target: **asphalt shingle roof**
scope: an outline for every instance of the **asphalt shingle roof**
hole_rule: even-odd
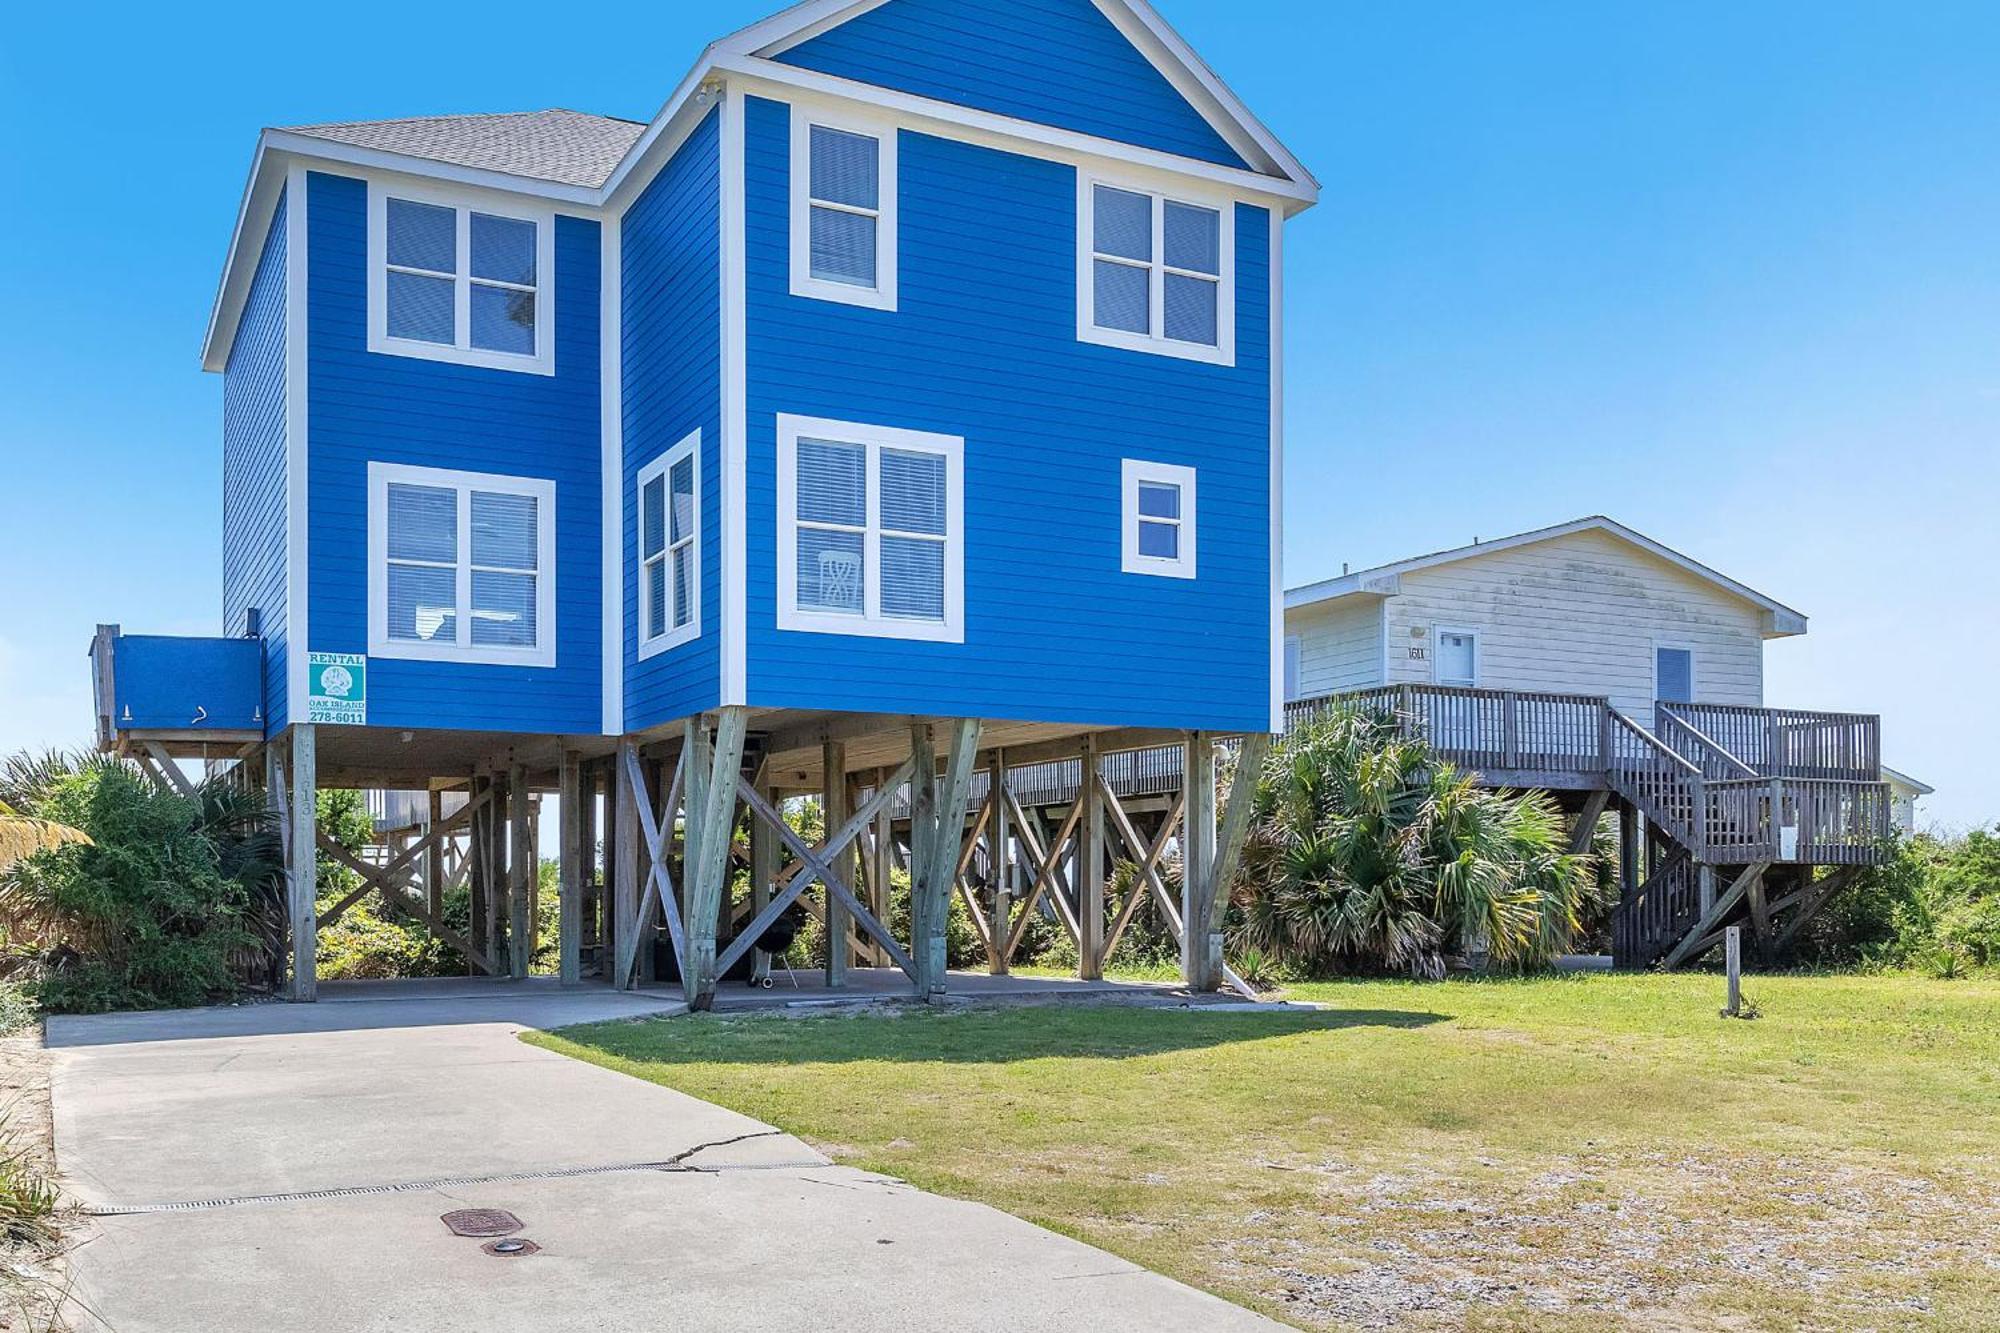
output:
[[[427,117],[286,127],[289,133],[440,162],[586,188],[600,188],[646,127],[640,123],[553,108],[534,112]]]

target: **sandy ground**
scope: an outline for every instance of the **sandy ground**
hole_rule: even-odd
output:
[[[55,1178],[55,1161],[49,1083],[50,1058],[38,1026],[0,1039],[0,1135],[0,1146],[21,1156],[48,1179]],[[68,1278],[60,1233],[52,1237],[0,1236],[0,1329],[41,1331],[67,1328],[59,1312],[67,1302]],[[66,1231],[74,1218],[58,1214],[57,1227]]]

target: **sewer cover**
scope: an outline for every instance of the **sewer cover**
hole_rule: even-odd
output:
[[[540,1247],[534,1242],[525,1238],[508,1238],[489,1242],[481,1247],[484,1252],[493,1256],[507,1258],[524,1257],[538,1253]]]
[[[453,1234],[464,1237],[492,1237],[509,1235],[522,1229],[523,1223],[511,1212],[498,1209],[463,1209],[442,1214],[441,1219]]]

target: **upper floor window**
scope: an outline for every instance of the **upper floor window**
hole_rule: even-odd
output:
[[[896,309],[896,132],[892,126],[829,123],[803,107],[795,108],[792,125],[791,218],[791,293],[887,310]]]
[[[1230,207],[1220,203],[1200,203],[1123,187],[1079,175],[1079,337],[1086,341],[1222,364],[1234,363],[1233,232]]]
[[[552,311],[553,219],[548,215],[468,205],[423,191],[374,187],[370,191],[370,350],[498,368],[553,373]]]
[[[778,616],[781,629],[963,642],[963,440],[956,437],[783,415],[778,418]]]
[[[699,435],[697,431],[638,473],[641,621],[639,651],[642,658],[700,636],[699,487]]]
[[[539,666],[555,665],[554,585],[554,481],[378,463],[369,464],[368,535],[369,653],[381,657]]]
[[[1196,578],[1196,472],[1189,467],[1127,459],[1123,463],[1123,572],[1189,579]]]

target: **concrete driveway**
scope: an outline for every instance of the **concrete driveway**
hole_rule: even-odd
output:
[[[732,1111],[518,1042],[520,1030],[668,1011],[668,999],[529,986],[446,983],[332,992],[319,1006],[273,1006],[50,1020],[57,1155],[67,1188],[95,1213],[73,1261],[83,1325],[134,1333],[150,1330],[395,1330],[814,1329],[1270,1329],[1277,1325],[1124,1261],[986,1207],[944,1199],[878,1176],[832,1165],[802,1142]],[[440,1214],[467,1207],[508,1209],[540,1251],[528,1257],[496,1257],[446,1229]]]

